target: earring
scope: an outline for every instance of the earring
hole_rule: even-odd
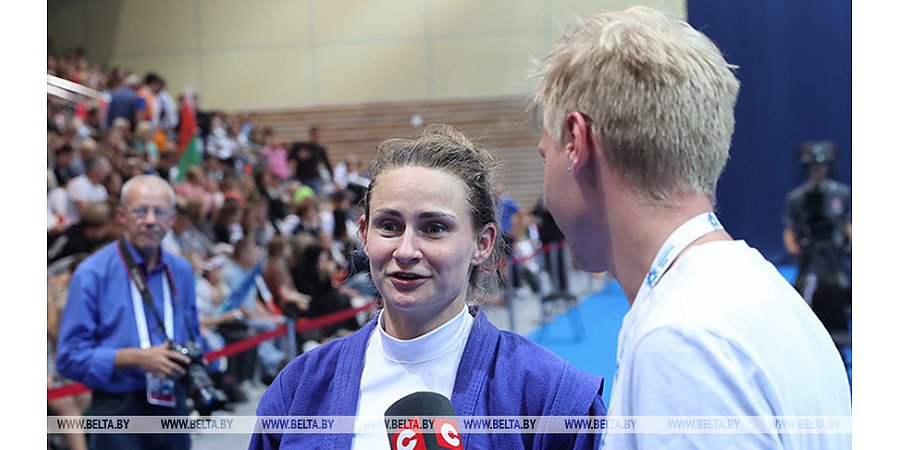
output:
[[[568,173],[569,172],[572,172],[572,167],[571,165],[567,165],[566,169]]]

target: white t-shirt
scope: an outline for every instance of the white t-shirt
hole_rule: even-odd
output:
[[[108,196],[106,188],[101,184],[93,184],[86,175],[79,175],[68,182],[66,189],[71,199],[76,202],[80,201],[95,202],[102,202],[107,200]]]
[[[474,321],[466,306],[462,311],[451,320],[425,335],[409,340],[399,340],[386,333],[383,327],[383,314],[379,316],[378,325],[371,336],[366,349],[365,362],[361,377],[359,402],[356,417],[356,435],[353,441],[353,450],[390,449],[383,421],[384,413],[393,403],[409,394],[420,391],[435,392],[451,398],[459,363]],[[377,423],[382,425],[374,432],[362,432],[365,428],[363,424]]]
[[[61,222],[70,225],[79,221],[79,215],[77,209],[69,196],[68,191],[64,188],[59,187],[49,190],[47,194],[48,210],[48,230]]]
[[[716,241],[687,249],[644,299],[638,299],[624,318],[618,344],[617,372],[610,401],[609,416],[850,416],[850,389],[842,360],[828,333],[809,307],[772,265],[743,241]],[[604,449],[850,449],[850,434],[781,434],[689,433],[672,434],[641,434],[607,433],[604,438]]]

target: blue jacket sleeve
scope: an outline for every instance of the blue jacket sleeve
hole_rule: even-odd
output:
[[[284,371],[282,371],[265,392],[259,402],[256,413],[259,420],[268,416],[286,416],[290,414],[285,412],[285,402],[282,395],[284,378]],[[278,433],[274,433],[254,432],[251,437],[249,445],[249,450],[270,450],[280,448],[282,438],[282,434]]]
[[[99,273],[89,270],[77,270],[71,280],[68,293],[67,302],[60,325],[57,347],[57,369],[63,376],[79,381],[92,388],[108,384],[112,377],[117,349],[110,347],[100,347],[97,337],[98,318],[98,288],[101,284]]]
[[[574,442],[571,448],[576,449],[599,449],[602,439],[602,433],[598,432],[593,433],[580,433],[575,436]],[[604,418],[607,414],[607,409],[599,393],[598,393],[586,414],[587,416],[592,417]]]
[[[607,409],[602,399],[603,380],[587,374],[578,370],[573,366],[566,364],[554,402],[548,415],[553,416],[580,416],[602,418],[607,416]],[[551,449],[564,448],[593,450],[600,447],[602,433],[598,432],[545,435],[550,439],[544,440],[542,448]]]

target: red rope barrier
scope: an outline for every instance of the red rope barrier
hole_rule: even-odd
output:
[[[235,342],[215,351],[206,353],[205,356],[210,362],[223,357],[232,356],[254,347],[267,340],[276,338],[286,334],[286,325],[282,325],[275,329],[262,333],[241,341]],[[374,301],[360,307],[336,312],[312,319],[302,318],[295,323],[295,331],[301,332],[326,326],[343,321],[355,316],[358,313],[369,309],[375,305]]]
[[[286,325],[282,325],[277,328],[254,336],[247,339],[235,342],[215,351],[209,352],[204,355],[209,362],[220,358],[234,355],[258,346],[261,342],[279,337],[287,333]],[[302,318],[295,323],[295,331],[301,332],[319,328],[341,322],[350,318],[361,312],[371,309],[377,303],[371,302],[360,307],[344,310],[310,319]],[[48,389],[48,402],[90,391],[88,387],[80,383],[74,382],[55,388]]]
[[[77,395],[91,390],[88,387],[80,383],[70,383],[56,388],[48,389],[48,402],[56,400],[60,398]]]

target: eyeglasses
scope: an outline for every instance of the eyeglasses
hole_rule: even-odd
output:
[[[162,219],[168,219],[175,215],[175,211],[171,209],[156,208],[152,208],[140,206],[131,208],[128,210],[137,218],[142,219],[147,217],[151,211],[153,212],[155,217]]]

